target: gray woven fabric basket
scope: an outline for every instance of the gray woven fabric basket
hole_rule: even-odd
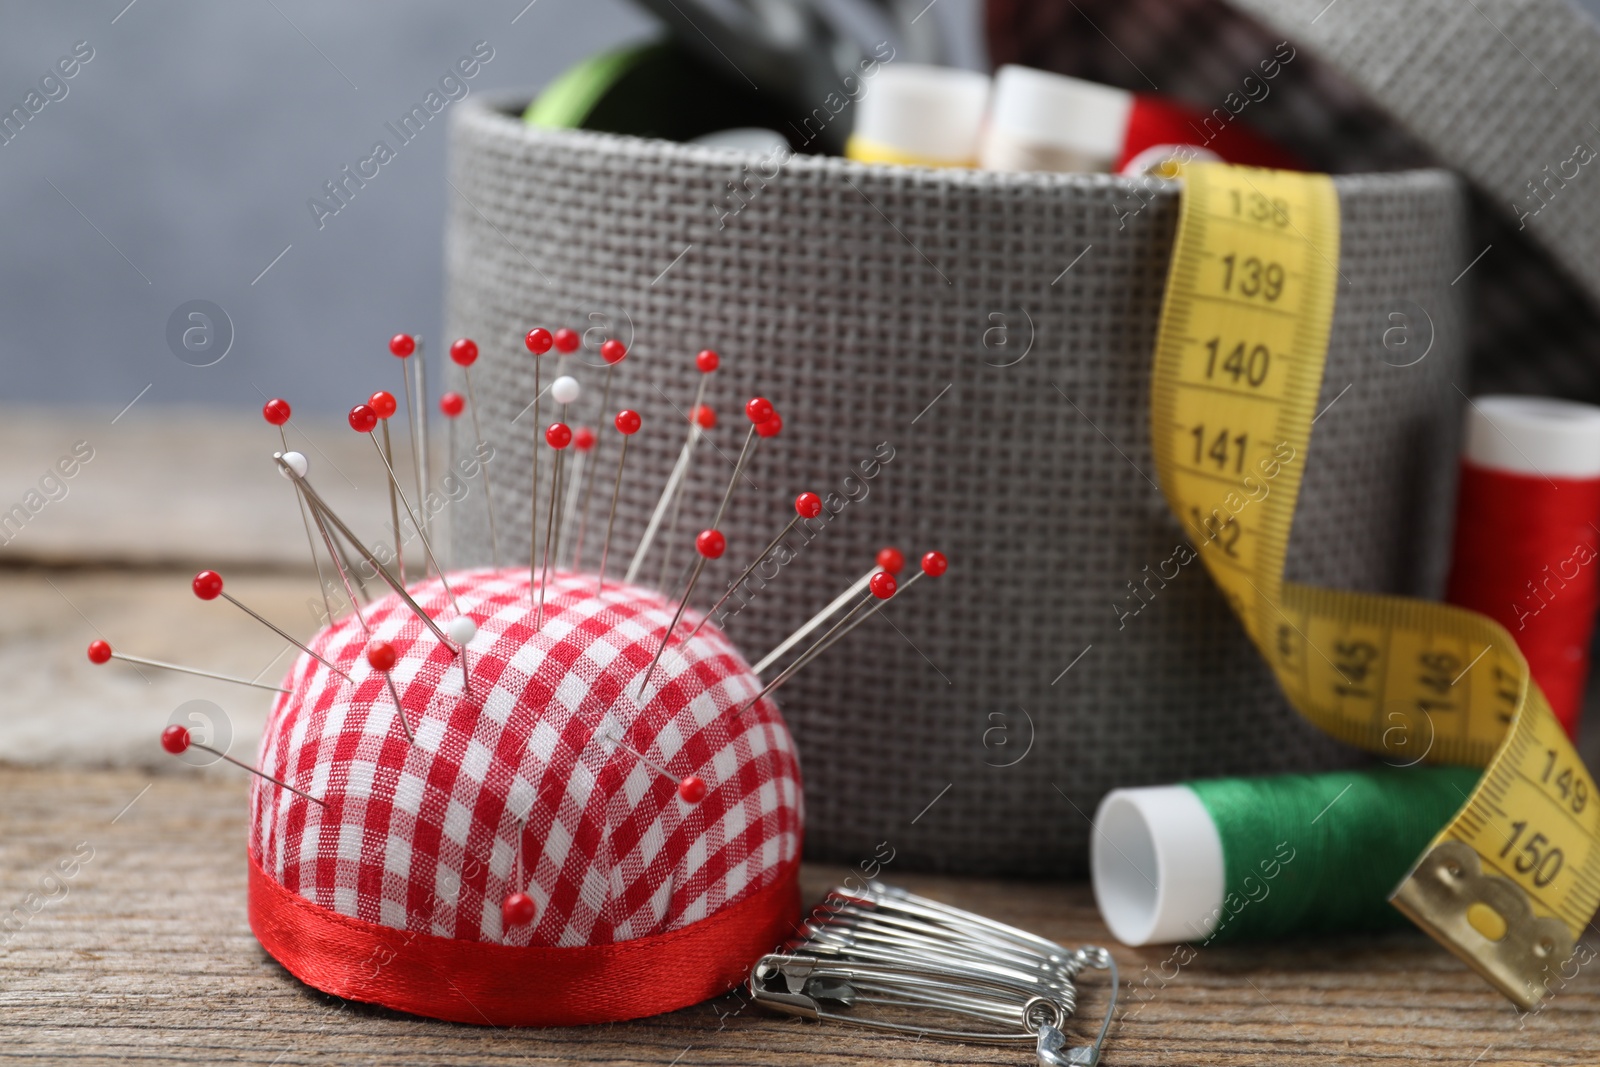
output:
[[[631,346],[610,403],[642,411],[618,510],[612,574],[626,565],[676,455],[697,379],[692,353],[711,346],[724,356],[709,398],[724,420],[691,475],[682,530],[709,522],[746,426],[738,406],[758,391],[780,406],[786,430],[761,448],[724,524],[732,546],[695,598],[703,608],[787,519],[796,492],[832,493],[838,513],[727,625],[752,662],[867,568],[880,545],[947,553],[948,576],[923,582],[782,689],[779,701],[802,749],[810,857],[855,862],[888,840],[902,866],[1041,875],[1083,873],[1090,813],[1106,789],[1196,776],[1325,767],[1354,757],[1296,718],[1197,562],[1135,601],[1129,587],[1165,568],[1185,538],[1157,490],[1147,437],[1148,378],[1178,199],[1173,185],[1100,176],[1020,175],[866,166],[835,158],[794,157],[775,180],[754,184],[738,154],[664,142],[525,128],[505,102],[465,102],[453,130],[453,205],[447,242],[449,330],[476,338],[484,353],[473,373],[485,431],[498,453],[489,469],[505,563],[527,560],[529,522],[532,362],[520,340],[530,325],[603,325]],[[1338,178],[1343,221],[1342,275],[1323,398],[1290,551],[1290,577],[1350,588],[1437,595],[1445,562],[1463,365],[1462,290],[1449,285],[1466,258],[1464,190],[1442,170]],[[481,508],[462,505],[452,515],[459,560],[489,562],[489,538]],[[597,423],[602,375],[578,355],[562,362],[587,388],[572,422]],[[691,550],[681,532],[668,582],[677,582]],[[1402,347],[1391,332],[1393,313],[1413,316]],[[659,550],[643,572],[653,584],[661,573]],[[591,532],[584,565],[595,566],[598,538]],[[741,201],[728,200],[729,182],[746,183]],[[601,466],[614,470],[615,433]]]

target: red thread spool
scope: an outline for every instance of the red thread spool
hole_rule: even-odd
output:
[[[1468,410],[1452,563],[1447,598],[1451,603],[1483,613],[1505,626],[1519,644],[1533,675],[1569,736],[1575,737],[1589,668],[1589,650],[1600,593],[1600,468],[1600,407],[1543,398],[1493,396],[1478,398]]]

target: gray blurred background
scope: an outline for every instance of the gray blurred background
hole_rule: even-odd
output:
[[[625,0],[501,0],[493,2],[368,2],[108,0],[94,3],[7,3],[0,7],[0,112],[9,114],[80,41],[94,51],[73,77],[46,86],[51,98],[25,124],[13,123],[0,146],[0,404],[122,406],[141,395],[140,406],[193,403],[257,410],[266,395],[287,395],[298,412],[333,414],[397,377],[385,338],[402,329],[438,342],[442,308],[442,227],[450,189],[445,180],[448,106],[334,216],[318,222],[306,203],[346,165],[354,166],[387,131],[481,40],[494,55],[467,84],[470,92],[543,85],[569,65],[601,49],[653,35],[654,20]],[[219,363],[197,368],[176,358],[168,343],[168,321],[180,306],[197,299],[220,306],[234,327],[231,347]],[[968,66],[981,60],[976,0],[934,0],[924,18],[964,46],[951,58]],[[208,351],[218,352],[226,327],[219,322]]]

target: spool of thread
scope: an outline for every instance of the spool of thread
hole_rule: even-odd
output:
[[[1518,642],[1533,675],[1569,736],[1576,736],[1589,669],[1589,650],[1600,592],[1600,408],[1582,403],[1534,397],[1487,396],[1476,399],[1467,410],[1452,564],[1446,599],[1451,603],[1483,613],[1503,624]]]
[[[868,91],[856,101],[855,124],[846,149],[846,156],[859,162],[909,164],[939,167],[976,167],[980,135],[989,98],[991,81],[987,74],[955,68],[897,63],[881,66]]]
[[[1101,916],[1115,937],[1130,945],[1274,938],[1297,934],[1382,929],[1406,923],[1386,899],[1433,837],[1465,802],[1482,771],[1458,767],[1369,768],[1324,774],[1204,780],[1179,785],[1115,790],[1106,796],[1096,812],[1091,849],[1092,882]]]
[[[1233,114],[1225,111],[1221,120],[1161,96],[1133,93],[1076,78],[1016,65],[1005,65],[996,74],[991,114],[983,140],[981,163],[986,170],[1142,173],[1173,157],[1180,145],[1185,149],[1181,157],[1190,160],[1220,160],[1249,165],[1296,169],[1301,165],[1292,156],[1232,120]]]

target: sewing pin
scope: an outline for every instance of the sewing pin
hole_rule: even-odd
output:
[[[603,735],[605,739],[634,756],[657,773],[661,777],[673,783],[680,798],[691,805],[696,804],[703,800],[707,792],[707,786],[703,779],[693,774],[678,779],[660,765],[612,734]]]
[[[761,700],[783,684],[826,647],[832,637],[872,603],[872,609],[861,615],[862,619],[873,613],[897,593],[897,580],[889,572],[881,570],[871,576],[869,583],[870,596],[859,602],[833,625],[815,644],[781,672],[750,701],[736,712],[736,716],[742,715]]]
[[[394,703],[398,717],[409,742],[415,745],[415,737],[406,715],[404,707],[392,678],[392,670],[397,662],[397,654],[391,643],[384,641],[371,641],[366,650],[366,657],[371,668],[383,676]]]
[[[562,510],[562,519],[559,527],[561,534],[558,543],[570,542],[576,534],[572,526],[576,521],[580,493],[589,473],[589,467],[593,460],[592,453],[596,444],[596,435],[590,427],[580,426],[575,429],[573,439],[574,457]],[[578,568],[576,557],[573,562],[573,569]]]
[[[562,462],[566,448],[572,441],[572,432],[566,424],[558,422],[551,424],[544,434],[548,445],[557,451],[552,478],[551,497],[548,511],[543,568],[540,582],[535,630],[541,629],[549,570],[556,501],[561,479]]]
[[[782,420],[770,402],[762,397],[756,397],[748,401],[745,408],[746,415],[752,424],[735,465],[734,472],[711,525],[713,529],[718,528],[737,484],[758,441],[758,434],[761,439],[775,436],[782,430]]]
[[[878,563],[853,583],[842,593],[776,647],[751,670],[758,676],[779,660],[783,655],[866,590],[873,576],[888,569],[882,565],[887,553],[894,552],[898,555],[897,550],[885,549],[878,554]],[[903,555],[900,559],[903,566]]]
[[[383,441],[379,451],[392,476],[388,480],[388,491],[397,573],[403,583],[407,581],[406,569],[403,559],[403,544],[404,536],[399,519],[397,486],[392,474],[393,455],[389,429],[389,419],[397,410],[396,400],[391,393],[380,390],[372,394],[367,404],[354,406],[348,414],[349,425],[357,432],[371,435],[375,423],[382,425]]]
[[[796,671],[822,654],[849,634],[884,606],[882,602],[873,605],[872,609],[856,619],[830,639],[819,641],[817,646],[805,653],[793,667]],[[942,576],[947,571],[947,561],[941,552],[932,551],[924,555],[921,561],[921,569],[900,587],[901,592],[907,589],[923,576],[934,578]]]
[[[193,747],[208,752],[299,796],[306,800],[325,807],[324,801],[231,756],[213,747],[193,740],[190,731],[182,725],[174,724],[166,727],[161,734],[161,745],[169,754],[178,755]]]
[[[289,634],[241,602],[225,590],[222,575],[212,570],[203,570],[196,575],[192,582],[192,590],[199,599],[210,602],[220,596],[281,637],[348,681],[353,681],[348,674],[318,653]]]
[[[424,388],[422,346],[420,337],[406,334],[396,334],[389,341],[390,353],[403,361],[409,361],[402,366],[402,374],[411,442],[413,464],[419,499],[425,494],[424,466],[425,462],[419,449],[418,410],[426,419],[426,395],[422,393],[421,410],[413,396],[412,377],[416,375],[419,390]],[[411,361],[413,354],[418,358]]]
[[[582,485],[582,498],[572,564],[574,571],[580,569],[584,542],[594,482],[598,474],[601,442],[597,440],[595,453],[585,468],[592,468],[593,473],[586,469]],[[601,344],[600,355],[607,365],[600,405],[597,411],[597,419],[603,419],[608,410],[614,367],[626,357],[627,349],[621,342],[611,339]],[[573,350],[577,348],[578,338],[577,332],[564,328],[557,331],[557,348],[562,344],[562,334],[570,334]]]
[[[726,540],[723,534],[714,527],[702,531],[696,538],[696,548],[699,555],[684,592],[681,597],[671,622],[666,630],[653,660],[642,676],[639,688],[640,696],[650,676],[661,657],[686,608],[693,591],[707,561],[720,558],[726,550]]]
[[[690,411],[689,426],[685,442],[648,522],[625,576],[625,581],[631,583],[636,579],[669,505],[677,498],[695,447],[705,428],[692,415],[700,410],[710,374],[720,365],[720,358],[714,351],[707,349],[696,355],[696,365],[702,375]]]
[[[88,645],[87,654],[90,662],[99,665],[114,659],[135,664],[179,672],[286,694],[292,691],[279,687],[240,678],[117,652],[105,640],[95,640]]]
[[[822,502],[818,495],[811,492],[803,492],[796,497],[794,504],[796,514],[782,530],[729,586],[721,598],[705,613],[700,621],[684,640],[691,640],[706,624],[737,589],[792,530],[801,519],[816,518],[822,511]]]
[[[451,344],[450,353],[452,360],[462,367],[466,382],[471,416],[480,464],[482,486],[491,541],[492,561],[497,570],[501,566],[492,499],[487,480],[486,463],[483,459],[485,448],[479,420],[478,409],[470,368],[479,356],[479,349],[475,342],[468,338],[461,338]],[[451,393],[445,396],[456,396],[457,412],[459,413],[459,395]],[[451,415],[447,408],[444,413]],[[445,398],[441,398],[442,406]]]
[[[581,394],[581,384],[570,375],[563,375],[553,381],[550,390],[553,400],[561,406],[558,422],[569,426],[568,413],[571,404],[577,401]],[[551,538],[545,559],[554,561],[559,570],[559,554],[565,531],[564,525],[555,525],[552,533],[547,530],[547,538]],[[552,483],[552,495],[565,489],[564,484]],[[561,467],[561,473],[567,477],[563,481],[570,480],[571,474]],[[558,455],[558,464],[562,462],[562,457]],[[565,491],[570,496],[570,490]],[[558,498],[553,496],[553,501]]]
[[[641,428],[642,422],[640,415],[634,411],[625,408],[615,416],[614,424],[619,433],[623,435],[623,442],[620,454],[598,575],[597,595],[602,593],[607,560],[617,507],[624,464],[626,457],[629,438]]]
[[[525,335],[525,345],[534,358],[534,426],[538,426],[541,420],[540,407],[542,392],[540,385],[540,357],[551,349],[554,338],[548,330],[536,326]],[[535,440],[532,457],[532,484],[530,496],[530,599],[538,577],[538,562],[537,531],[539,452],[537,441]]]
[[[524,891],[523,864],[524,838],[526,831],[527,815],[518,821],[518,833],[515,854],[513,885],[519,888],[505,897],[502,904],[502,917],[505,926],[525,925],[532,922],[537,912],[536,904],[530,895]]]
[[[325,609],[325,625],[331,625],[334,620],[334,613],[328,596],[327,585],[311,531],[305,503],[296,490],[297,501],[308,543]],[[263,405],[263,416],[266,421],[278,429],[284,452],[289,452],[284,427],[291,417],[292,410],[288,402],[281,398],[272,398]]]
[[[385,467],[391,489],[398,497],[405,510],[423,545],[427,559],[437,573],[442,586],[450,598],[457,613],[461,612],[459,603],[443,571],[434,555],[430,542],[419,518],[398,484],[398,480],[383,447],[379,445],[372,426],[378,419],[376,412],[366,405],[357,405],[350,413],[349,420],[353,430],[368,435]],[[400,533],[396,516],[396,551],[398,560]],[[383,395],[392,405],[393,397],[385,394],[374,394],[375,398]]]
[[[668,528],[668,533],[663,545],[661,570],[658,579],[658,586],[665,589],[670,567],[670,561],[676,545],[676,538],[680,515],[687,494],[681,481],[673,499],[671,519]],[[695,443],[717,424],[714,410],[708,404],[693,407],[690,418],[693,424],[698,427],[698,433],[692,431]]]
[[[352,611],[365,631],[370,631],[360,610],[360,605],[349,577],[350,565],[342,550],[335,541],[315,507],[309,507],[310,514],[318,529],[350,600]],[[305,505],[305,497],[299,479],[303,479],[309,470],[309,463],[305,456],[297,451],[274,453],[273,460],[279,464],[279,474],[295,483],[297,495]]]
[[[331,523],[340,534],[353,545],[368,563],[374,567],[390,587],[425,625],[456,655],[463,651],[455,648],[431,617],[427,615],[399,582],[381,566],[371,552],[353,533],[310,485],[303,475],[287,463],[285,456],[274,456],[282,471],[287,472],[306,495],[314,510]]]

